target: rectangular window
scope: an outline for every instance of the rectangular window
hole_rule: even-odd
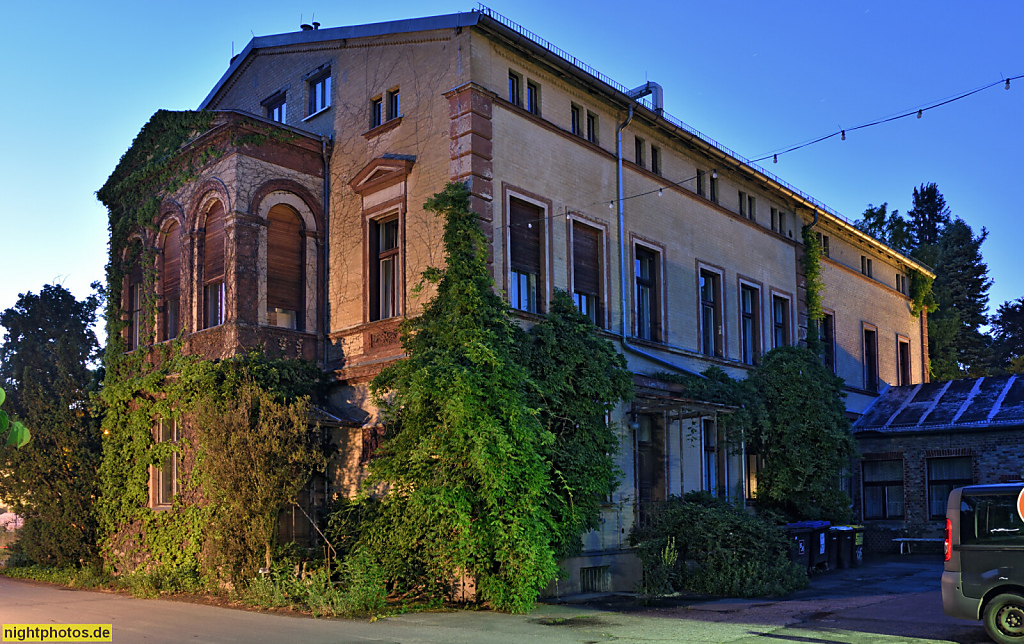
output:
[[[897,338],[897,361],[899,380],[898,385],[903,386],[912,384],[911,369],[911,365],[910,344],[908,340],[901,338]]]
[[[833,314],[829,313],[824,313],[821,323],[821,338],[823,345],[823,360],[825,365],[832,373],[836,373],[835,354],[835,319]]]
[[[635,137],[635,162],[638,166],[643,167],[645,166],[644,161],[644,140],[639,137]]]
[[[864,373],[864,389],[874,392],[878,390],[878,363],[877,340],[877,333],[874,329],[864,328],[863,333]]]
[[[699,285],[701,320],[701,350],[705,355],[723,356],[723,348],[721,287],[720,274],[706,270],[699,270]]]
[[[587,111],[586,124],[587,128],[586,137],[589,142],[596,144],[599,142],[598,135],[598,116],[592,112]]]
[[[861,273],[869,277],[873,277],[873,272],[872,259],[862,255],[861,258]]]
[[[517,106],[521,106],[521,77],[510,69],[508,80],[508,99],[510,103]]]
[[[309,115],[315,114],[330,107],[331,103],[331,80],[330,71],[320,76],[311,79],[308,84],[309,90]]]
[[[387,119],[390,120],[400,117],[401,115],[400,93],[397,88],[387,93]]]
[[[179,334],[179,298],[176,294],[174,297],[168,297],[165,301],[165,339],[170,340],[176,339]]]
[[[726,460],[727,451],[722,444],[724,436],[720,435],[714,420],[704,418],[702,422],[703,464],[703,490],[708,492],[717,497],[723,497],[727,496],[726,473],[727,464]]]
[[[776,295],[772,295],[773,348],[777,347],[788,346],[790,343],[791,334],[790,325],[790,302],[788,298],[783,297]]]
[[[221,280],[209,283],[205,286],[204,293],[204,300],[205,304],[204,313],[204,328],[207,328],[223,324],[224,320],[224,282]]]
[[[747,214],[748,218],[752,221],[756,221],[756,198],[751,195],[748,198],[748,203]]]
[[[536,115],[540,115],[540,90],[538,85],[532,81],[528,81],[526,87],[526,107],[528,111]]]
[[[822,256],[826,257],[830,257],[830,240],[828,235],[825,235],[819,232],[817,236],[821,250]]]
[[[738,191],[739,210],[739,214],[745,218],[748,216],[747,211],[747,194],[742,191]]]
[[[754,365],[760,353],[760,294],[758,289],[745,285],[741,285],[740,295],[742,360],[745,364]]]
[[[532,313],[541,313],[543,230],[543,209],[513,197],[510,201],[509,231],[510,247],[510,299],[513,308]]]
[[[651,171],[656,174],[660,175],[662,171],[661,168],[661,153],[660,148],[652,145],[651,148]]]
[[[573,275],[573,295],[577,308],[599,326],[603,326],[603,315],[601,297],[601,231],[574,221],[572,225]]]
[[[863,513],[864,519],[891,519],[904,517],[904,492],[903,463],[902,459],[888,460],[862,461],[863,485]]]
[[[140,347],[142,343],[143,298],[143,285],[137,282],[131,284],[130,300],[131,302],[131,329],[130,348],[135,349]]]
[[[581,117],[581,108],[573,103],[570,109],[570,129],[572,134],[579,136],[583,136]]]
[[[763,457],[758,454],[753,454],[748,452],[746,455],[746,475],[747,483],[746,485],[747,499],[755,499],[758,487],[758,479],[760,472],[763,468]]]
[[[895,277],[896,281],[896,290],[901,293],[905,295],[909,295],[908,280],[906,274],[897,273]]]
[[[177,490],[178,461],[176,453],[171,453],[162,460],[159,466],[154,469],[154,499],[156,505],[172,505],[173,497]],[[176,444],[178,439],[178,428],[177,421],[173,419],[160,419],[157,424],[156,433],[156,439],[158,443],[167,443]]]
[[[264,103],[265,116],[271,120],[282,123],[287,123],[287,108],[286,97],[283,92],[266,100]]]
[[[716,171],[712,171],[709,182],[709,198],[713,203],[718,203],[718,180]]]
[[[704,187],[704,178],[705,174],[703,170],[697,169],[695,179],[695,184],[696,194],[699,196],[704,196],[705,192]]]
[[[780,232],[778,217],[778,210],[772,206],[771,211],[771,230],[775,232]]]
[[[647,340],[660,340],[660,301],[659,296],[660,282],[658,253],[645,247],[637,245],[635,249],[636,314],[637,337]]]
[[[371,113],[370,125],[371,129],[382,125],[384,121],[384,102],[382,98],[378,97],[371,101],[371,108],[370,115]]]
[[[972,457],[931,458],[927,459],[929,519],[941,519],[945,517],[948,498],[951,491],[955,488],[973,484],[973,472]]]
[[[370,222],[371,273],[370,286],[370,320],[380,320],[390,318],[399,315],[399,291],[400,287],[399,258],[399,220],[397,216]]]

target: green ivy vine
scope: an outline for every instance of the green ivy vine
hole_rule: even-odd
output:
[[[932,289],[934,279],[916,270],[910,269],[910,278],[909,295],[911,299],[911,310],[914,316],[920,316],[922,311],[932,312],[938,308]]]
[[[805,301],[808,315],[807,336],[808,346],[816,345],[819,340],[819,322],[823,319],[822,298],[824,287],[821,263],[822,250],[821,243],[811,226],[803,226],[802,233],[804,245],[803,264],[806,288]]]

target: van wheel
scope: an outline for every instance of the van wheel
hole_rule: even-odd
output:
[[[1000,594],[992,599],[985,607],[984,616],[984,625],[987,632],[994,641],[1000,644],[1024,644],[1024,597],[1014,594]]]

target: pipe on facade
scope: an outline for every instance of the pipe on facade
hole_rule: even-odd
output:
[[[330,154],[328,150],[328,144],[331,140],[330,136],[320,135],[324,177],[323,182],[322,210],[323,214],[323,234],[321,267],[322,281],[322,290],[320,308],[320,335],[322,346],[322,355],[323,367],[326,371],[328,365],[329,345],[328,330],[329,324],[329,302],[328,298],[329,290],[328,284],[329,276],[328,266],[329,254],[329,224],[330,170]]]
[[[620,341],[624,350],[643,357],[679,372],[703,378],[705,376],[629,344],[626,329],[626,313],[627,273],[624,210],[623,157],[622,144],[622,132],[632,120],[634,115],[633,105],[629,105],[626,120],[617,126],[617,190],[620,286]],[[642,96],[647,92],[653,91],[649,87],[657,84],[648,82],[645,86],[637,89],[636,97]]]

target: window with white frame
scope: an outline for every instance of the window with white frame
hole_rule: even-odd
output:
[[[170,445],[172,451],[162,458],[159,465],[153,467],[152,474],[153,502],[157,506],[170,506],[173,502],[173,497],[178,491],[178,456],[174,449],[178,440],[178,423],[176,419],[158,419],[155,431],[155,438],[157,443]]]
[[[701,353],[720,357],[724,355],[723,325],[721,275],[714,271],[701,268],[699,274]]]
[[[772,302],[773,348],[785,346],[789,346],[791,339],[791,325],[790,302],[789,298],[776,294],[772,294]]]
[[[740,284],[740,306],[741,358],[745,364],[754,365],[758,358],[761,344],[760,321],[761,316],[760,307],[760,291],[756,287],[746,284]]]
[[[287,109],[286,94],[283,92],[279,92],[264,101],[263,106],[264,106],[265,116],[271,120],[281,123],[287,123]]]
[[[522,96],[521,92],[522,82],[522,77],[517,73],[509,69],[508,84],[508,101],[514,105],[518,106],[522,106]]]
[[[311,78],[308,82],[308,115],[314,115],[330,107],[331,103],[331,75],[329,67],[328,69]]]
[[[635,319],[638,338],[655,341],[660,340],[660,267],[659,253],[645,246],[635,245],[634,249],[635,305]]]

